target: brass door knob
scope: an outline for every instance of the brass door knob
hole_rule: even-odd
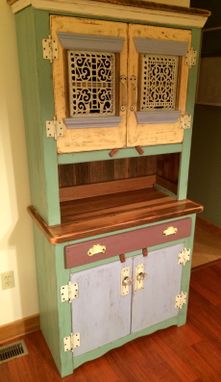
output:
[[[132,279],[130,277],[126,276],[126,278],[125,276],[122,282],[122,285],[125,286],[130,286],[132,283]]]
[[[138,282],[139,282],[143,281],[146,276],[146,273],[145,272],[141,272],[137,274],[139,275],[136,276]]]

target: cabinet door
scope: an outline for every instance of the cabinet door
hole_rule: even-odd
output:
[[[115,262],[76,273],[71,275],[71,283],[78,283],[79,291],[79,296],[72,304],[72,328],[74,333],[80,332],[80,347],[74,350],[74,355],[79,355],[111,342],[117,339],[125,336],[130,333],[131,308],[131,286],[129,293],[125,295],[121,296],[121,270],[126,267],[130,267],[130,273],[132,270],[132,259],[127,259],[126,263]]]
[[[65,126],[63,136],[57,138],[57,149],[59,153],[78,152],[94,150],[119,148],[126,146],[126,105],[127,83],[126,79],[127,73],[127,35],[128,25],[121,23],[115,23],[99,20],[91,20],[71,17],[51,16],[51,32],[53,40],[57,41],[58,56],[53,63],[53,73],[55,108],[55,114],[58,120],[64,121]]]
[[[149,26],[129,25],[129,49],[128,72],[129,101],[128,110],[128,127],[127,146],[179,143],[183,141],[183,130],[180,126],[179,118],[181,114],[185,113],[188,78],[189,67],[185,62],[185,55],[190,47],[191,39],[191,31]]]
[[[150,252],[146,258],[141,255],[134,258],[133,273],[135,278],[137,264],[144,264],[144,271],[146,274],[144,281],[144,288],[133,292],[132,309],[132,332],[138,331],[168,319],[177,315],[177,310],[175,307],[176,295],[180,293],[182,266],[178,262],[178,257],[179,253],[183,247],[182,245],[175,245],[177,246],[168,247],[163,249]]]

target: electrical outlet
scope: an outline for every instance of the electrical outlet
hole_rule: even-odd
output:
[[[1,277],[2,289],[9,289],[15,287],[14,273],[13,271],[9,271],[7,272],[1,273]]]

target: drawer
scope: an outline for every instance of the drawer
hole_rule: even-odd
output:
[[[65,268],[70,268],[90,263],[122,254],[160,244],[187,237],[191,234],[191,218],[186,218],[181,220],[175,220],[171,222],[159,224],[149,227],[140,229],[136,229],[132,231],[92,240],[81,243],[71,245],[65,247]]]

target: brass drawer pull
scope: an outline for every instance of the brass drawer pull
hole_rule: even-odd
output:
[[[106,250],[106,246],[98,244],[95,244],[88,250],[87,255],[90,256],[94,256],[94,255],[102,253],[105,254]]]
[[[169,226],[168,228],[163,231],[163,236],[167,236],[174,235],[177,233],[178,230],[179,229],[173,226]]]

